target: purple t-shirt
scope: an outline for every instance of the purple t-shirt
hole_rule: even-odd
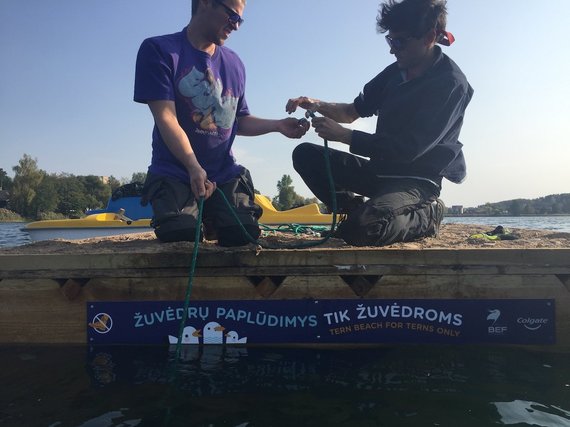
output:
[[[194,48],[187,39],[186,28],[181,32],[147,39],[142,43],[137,56],[134,97],[135,102],[147,103],[154,100],[167,100],[175,102],[178,122],[187,134],[198,161],[206,171],[210,180],[222,184],[243,172],[243,167],[237,164],[231,150],[237,130],[236,116],[250,115],[245,98],[245,68],[237,54],[228,48],[217,46],[213,56]],[[185,182],[190,182],[186,169],[173,155],[164,142],[156,125],[153,130],[152,159],[149,171],[158,175],[173,177]]]

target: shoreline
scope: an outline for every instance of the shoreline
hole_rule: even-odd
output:
[[[550,230],[537,230],[509,227],[510,231],[518,237],[516,240],[491,240],[471,238],[472,235],[488,232],[489,226],[470,224],[444,224],[440,227],[440,235],[436,238],[431,238],[379,247],[358,247],[347,245],[341,239],[332,238],[323,244],[303,251],[312,251],[320,249],[353,250],[369,249],[380,251],[395,250],[393,249],[415,251],[427,249],[451,249],[455,250],[488,249],[570,249],[570,233]],[[151,253],[192,252],[193,242],[160,243],[153,232],[144,232],[78,240],[68,240],[60,239],[34,242],[18,246],[0,248],[0,255],[57,254],[79,254],[144,252]],[[258,239],[266,250],[298,250],[290,247],[297,244],[320,240],[319,236],[303,235],[296,235],[289,233],[275,232]],[[259,251],[258,246],[251,244],[236,248],[219,247],[215,241],[205,241],[200,244],[200,252],[230,252]]]
[[[499,214],[492,215],[488,214],[444,214],[444,218],[449,217],[458,218],[485,217],[483,218],[490,217],[488,218],[501,217],[513,218],[526,217],[524,218],[531,217],[564,217],[569,216],[570,218],[570,213],[565,213],[563,214],[523,214],[519,215]]]

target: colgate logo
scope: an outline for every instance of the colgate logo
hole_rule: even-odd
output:
[[[517,319],[517,323],[522,325],[527,329],[532,331],[536,331],[549,322],[549,319],[543,318],[523,318],[521,317]]]

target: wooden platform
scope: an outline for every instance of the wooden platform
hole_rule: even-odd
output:
[[[349,301],[365,304],[369,301],[397,301],[400,305],[407,300],[555,300],[555,347],[570,348],[570,249],[467,249],[387,250],[338,248],[330,249],[283,250],[265,250],[258,254],[250,250],[200,252],[191,301],[281,301],[285,304],[294,301]],[[186,292],[191,254],[176,252],[146,253],[136,253],[0,255],[0,343],[68,343],[79,344],[88,342],[88,302],[182,301]],[[493,323],[488,318],[482,320],[485,327]],[[350,328],[364,322],[351,322]],[[383,343],[382,334],[376,343]]]

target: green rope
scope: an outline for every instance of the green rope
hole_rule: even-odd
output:
[[[301,249],[313,247],[323,244],[330,239],[335,229],[337,221],[337,204],[336,195],[330,162],[328,145],[328,141],[324,138],[324,145],[325,149],[324,152],[325,166],[330,186],[333,212],[332,215],[332,221],[329,233],[322,239],[315,241],[302,243],[294,245],[283,245],[282,249]],[[263,248],[272,249],[271,247],[262,244],[251,236],[247,231],[240,220],[234,208],[230,203],[222,190],[218,188],[217,190],[226,204],[240,228],[243,234],[250,243],[260,246]]]
[[[182,346],[182,337],[184,328],[188,315],[189,302],[193,286],[193,282],[200,240],[200,237],[203,211],[204,197],[200,196],[198,204],[198,217],[197,221],[193,252],[185,298],[183,316],[180,323],[176,351],[176,360],[179,359]]]
[[[182,337],[184,328],[187,320],[189,303],[192,290],[200,239],[204,200],[203,196],[199,198],[198,207],[198,214],[193,252],[185,298],[183,316],[180,323],[176,351],[176,360],[179,360],[182,347]],[[330,162],[329,154],[328,141],[324,138],[324,152],[325,166],[330,186],[333,212],[332,215],[332,221],[329,234],[320,240],[291,246],[283,246],[283,248],[290,249],[299,249],[312,247],[320,245],[329,240],[335,230],[337,219],[337,204],[336,195]],[[252,243],[262,247],[269,248],[266,246],[261,245],[259,241],[253,238],[247,231],[240,220],[234,208],[229,202],[222,190],[218,188],[217,190],[220,194],[240,227],[246,239]],[[304,226],[296,224],[298,231]]]
[[[330,230],[329,226],[310,225],[298,224],[297,223],[283,224],[273,227],[261,223],[259,226],[262,231],[266,235],[277,232],[282,232],[286,233],[288,232],[296,234],[315,234]]]

